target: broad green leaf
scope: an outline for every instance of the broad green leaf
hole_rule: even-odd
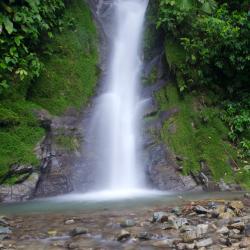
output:
[[[11,20],[10,21],[9,17],[5,16],[3,20],[4,25],[6,30],[8,33],[8,34],[12,34],[12,33],[14,30],[13,24]]]

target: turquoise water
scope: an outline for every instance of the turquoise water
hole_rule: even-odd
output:
[[[80,211],[93,212],[105,210],[110,211],[124,209],[134,209],[146,207],[171,206],[179,205],[188,201],[209,200],[224,199],[228,200],[233,199],[238,199],[243,198],[244,192],[228,192],[208,193],[204,192],[196,193],[178,193],[172,194],[161,192],[140,196],[135,196],[131,198],[121,197],[121,199],[115,199],[92,197],[92,199],[88,196],[84,195],[74,194],[44,199],[39,199],[20,203],[0,204],[0,214],[6,214],[4,215],[13,214],[17,215],[20,214],[29,214],[60,213],[70,213]]]

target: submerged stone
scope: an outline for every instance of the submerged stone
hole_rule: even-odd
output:
[[[83,227],[77,227],[73,229],[70,233],[70,235],[74,237],[75,236],[83,234],[87,234],[88,233],[88,229]]]

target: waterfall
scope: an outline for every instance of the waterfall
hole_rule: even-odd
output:
[[[146,9],[148,4],[148,0],[116,0],[114,3],[115,14],[114,15],[114,31],[111,38],[112,49],[104,83],[104,88],[95,105],[95,109],[91,124],[90,133],[92,144],[89,150],[94,156],[96,161],[97,169],[95,176],[95,189],[101,190],[118,191],[122,191],[134,190],[144,188],[144,169],[140,158],[141,152],[140,137],[143,101],[140,97],[140,75],[142,67],[141,54],[141,50],[143,26]]]

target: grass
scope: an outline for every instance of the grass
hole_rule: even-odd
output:
[[[186,94],[181,98],[175,85],[171,84],[156,93],[156,98],[161,110],[168,110],[172,108],[179,108],[179,113],[165,122],[161,132],[161,138],[166,144],[170,146],[175,153],[183,157],[184,174],[189,174],[191,171],[196,172],[200,170],[200,161],[206,162],[211,172],[213,178],[218,181],[218,180],[223,179],[227,182],[239,182],[245,187],[250,187],[250,174],[243,171],[234,172],[229,162],[231,160],[237,162],[237,151],[227,140],[228,131],[219,116],[220,109],[208,105],[212,102],[209,97],[201,94]],[[176,131],[175,133],[168,131],[171,126],[176,126]]]
[[[97,42],[97,35],[95,26],[89,9],[85,2],[80,0],[73,0],[66,8],[63,25],[63,31],[55,35],[53,39],[46,45],[48,51],[52,55],[43,57],[44,70],[40,78],[33,83],[27,94],[26,91],[18,91],[18,94],[5,100],[1,100],[0,109],[0,182],[8,172],[11,165],[15,163],[39,166],[39,161],[34,153],[34,149],[37,144],[44,136],[45,132],[36,119],[34,115],[34,110],[43,108],[49,110],[52,114],[61,115],[68,107],[75,107],[79,109],[86,104],[94,91],[98,75],[96,65],[98,61]],[[58,138],[57,143],[71,150],[76,147],[76,143],[72,138]],[[13,176],[4,182],[7,184],[14,184],[20,176]]]

